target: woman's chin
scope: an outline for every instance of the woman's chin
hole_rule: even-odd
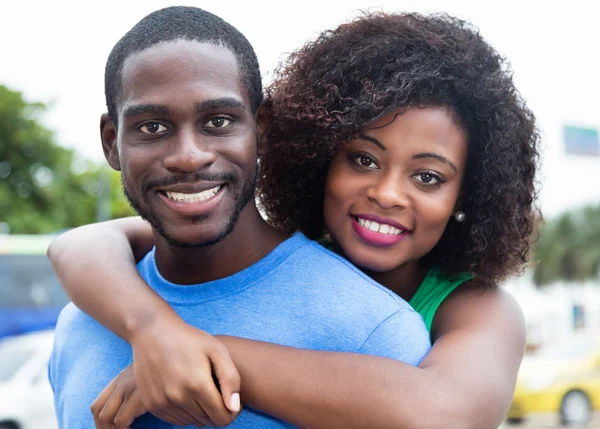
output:
[[[370,256],[361,255],[354,258],[350,255],[347,254],[348,259],[357,267],[364,271],[378,273],[384,273],[395,269],[402,265],[402,261],[397,260],[393,261],[386,260],[376,256]]]

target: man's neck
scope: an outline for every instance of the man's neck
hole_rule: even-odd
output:
[[[156,250],[155,255],[158,269],[162,276],[172,283],[186,285],[205,283],[211,281],[227,277],[241,271],[262,259],[288,237],[268,225],[262,218],[253,201],[250,201],[241,213],[234,230],[222,241],[213,245],[185,248],[173,246],[155,231]]]

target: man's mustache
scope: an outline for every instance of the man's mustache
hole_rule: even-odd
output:
[[[199,182],[216,182],[220,183],[224,182],[228,182],[235,186],[235,185],[239,184],[239,177],[231,173],[194,173],[192,174],[181,174],[160,178],[150,180],[144,183],[142,187],[142,194],[146,194],[152,190],[152,189],[169,186],[180,184],[191,184]]]

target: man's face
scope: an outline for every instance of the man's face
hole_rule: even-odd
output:
[[[125,62],[122,74],[122,93],[118,106],[118,130],[115,137],[118,151],[118,163],[115,167],[121,170],[124,190],[132,206],[171,244],[185,247],[211,244],[221,241],[232,231],[242,210],[253,196],[256,177],[256,126],[235,56],[227,48],[194,41],[179,40],[159,44],[131,56]],[[103,127],[103,138],[106,147],[111,134]]]

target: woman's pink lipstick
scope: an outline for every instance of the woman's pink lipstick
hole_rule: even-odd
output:
[[[361,216],[351,216],[352,227],[360,238],[369,244],[380,247],[388,247],[396,244],[405,238],[410,232],[401,225],[393,221],[386,221],[380,218],[370,215]],[[361,225],[358,221],[358,218],[374,221],[380,224],[387,224],[403,231],[401,234],[390,234],[373,231],[365,226]]]

